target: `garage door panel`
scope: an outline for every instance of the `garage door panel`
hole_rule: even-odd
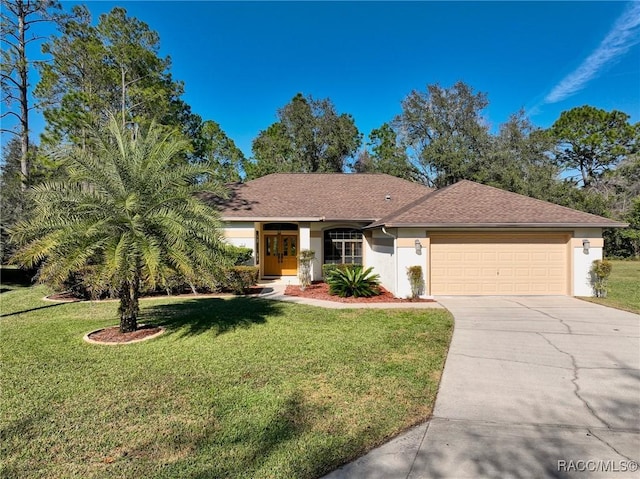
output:
[[[514,268],[505,267],[501,267],[500,269],[499,267],[499,278],[495,278],[497,282],[513,282],[515,275],[516,277],[516,273]]]
[[[519,268],[515,268],[515,277],[518,278],[529,278],[530,274],[529,268],[517,267]]]
[[[497,268],[494,266],[486,266],[481,268],[483,278],[494,276],[497,274]]]
[[[480,256],[483,262],[487,264],[497,264],[498,259],[498,255],[496,251],[483,251]]]
[[[548,259],[548,252],[543,251],[539,251],[537,252],[532,252],[530,257],[533,262],[539,262],[546,263]]]
[[[465,273],[470,280],[477,280],[483,277],[484,275],[481,269],[482,268],[478,268],[470,267],[465,269]]]
[[[458,234],[431,234],[431,293],[436,295],[441,294],[470,294],[486,295],[495,294],[567,294],[568,263],[567,252],[568,235],[564,233],[548,233]]]
[[[515,254],[512,252],[508,252],[505,251],[498,253],[497,257],[500,265],[511,263],[515,260]]]
[[[503,295],[508,294],[514,294],[515,284],[503,283],[497,283],[493,289],[497,292],[491,294]]]
[[[483,283],[479,288],[480,292],[475,294],[489,295],[492,295],[499,294],[496,284],[487,283]]]

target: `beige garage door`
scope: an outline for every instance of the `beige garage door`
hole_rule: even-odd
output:
[[[451,233],[431,235],[431,294],[438,295],[563,295],[568,294],[568,269],[567,250],[568,234],[560,233],[507,233],[485,234]]]

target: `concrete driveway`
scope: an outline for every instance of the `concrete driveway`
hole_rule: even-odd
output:
[[[455,330],[433,416],[428,423],[417,427],[326,477],[333,479],[343,478],[392,479],[445,478],[640,477],[635,467],[640,460],[640,316],[567,297],[439,297],[439,301],[455,316]]]

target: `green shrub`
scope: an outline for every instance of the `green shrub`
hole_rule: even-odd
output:
[[[251,261],[253,256],[253,249],[246,247],[242,247],[229,244],[225,246],[227,253],[231,260],[232,264],[237,265],[235,266],[245,265]]]
[[[140,291],[143,296],[164,294],[169,295],[196,292],[205,294],[218,292],[223,288],[232,289],[224,284],[227,280],[227,275],[222,276],[209,274],[202,274],[197,278],[188,279],[176,272],[166,271],[163,276],[164,280],[153,287],[142,282],[140,286]],[[120,297],[116,286],[102,282],[94,267],[88,266],[72,274],[63,283],[51,285],[56,292],[70,292],[75,298],[87,300],[96,300]]]
[[[71,293],[73,297],[85,300],[97,300],[101,299],[114,298],[118,297],[116,288],[110,285],[101,283],[95,271],[95,267],[87,266],[80,270],[71,273],[65,281],[60,284],[51,284],[52,288],[58,293],[65,292]]]
[[[423,275],[422,266],[418,265],[407,267],[407,274],[410,282],[412,294],[412,298],[418,298],[424,291],[424,287],[425,285]]]
[[[372,273],[373,267],[363,270],[360,265],[343,268],[336,268],[330,275],[327,281],[330,294],[342,297],[368,297],[380,294],[379,285],[379,275]]]
[[[176,272],[167,271],[164,276],[164,281],[153,287],[146,284],[141,284],[141,295],[178,294],[195,292],[202,293],[214,293],[223,290],[230,290],[237,294],[243,294],[258,282],[259,270],[256,266],[246,266],[239,264],[248,261],[254,252],[249,248],[239,247],[228,245],[227,250],[235,265],[225,270],[220,274],[202,274],[196,278],[187,278]],[[70,276],[67,280],[59,285],[53,285],[55,290],[59,292],[66,291],[71,292],[74,297],[87,300],[94,299],[117,298],[118,294],[117,288],[112,285],[101,283],[93,267],[88,266]]]
[[[234,266],[226,270],[223,287],[231,290],[236,294],[244,294],[248,289],[257,284],[259,277],[259,268],[254,266],[241,266]]]
[[[360,265],[346,264],[322,264],[322,273],[324,281],[327,282],[331,276],[334,272],[339,270],[343,271],[347,269],[357,267]]]
[[[606,297],[608,288],[607,287],[608,279],[612,270],[612,264],[606,260],[594,260],[591,269],[591,278],[596,298],[597,297]]]

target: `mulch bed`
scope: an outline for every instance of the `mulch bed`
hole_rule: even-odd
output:
[[[284,295],[299,297],[345,303],[400,303],[423,302],[434,302],[433,300],[425,299],[412,299],[396,298],[389,292],[383,288],[380,288],[381,294],[377,296],[373,296],[368,298],[358,298],[348,297],[342,298],[338,296],[329,294],[329,285],[323,282],[315,282],[303,291],[297,286],[287,285]]]
[[[167,295],[166,292],[160,292],[162,291],[146,294],[142,296],[141,295],[141,299],[146,298],[177,297],[192,297],[197,298],[201,296],[207,296],[212,295],[219,296],[223,296],[227,295],[232,296],[236,296],[234,293],[228,290],[224,290],[217,292],[199,292],[196,294],[190,291],[186,292]],[[263,287],[257,286],[249,288],[243,293],[243,296],[257,295],[262,292]]]
[[[111,343],[126,343],[131,341],[144,339],[161,331],[163,328],[151,325],[140,325],[136,331],[125,333],[121,333],[119,330],[119,326],[110,327],[92,333],[88,335],[89,339],[100,342]]]
[[[47,295],[47,299],[49,299],[59,301],[68,301],[72,302],[77,301],[82,301],[82,298],[80,298],[74,295],[73,292],[67,291],[68,292],[55,293],[48,296]]]

